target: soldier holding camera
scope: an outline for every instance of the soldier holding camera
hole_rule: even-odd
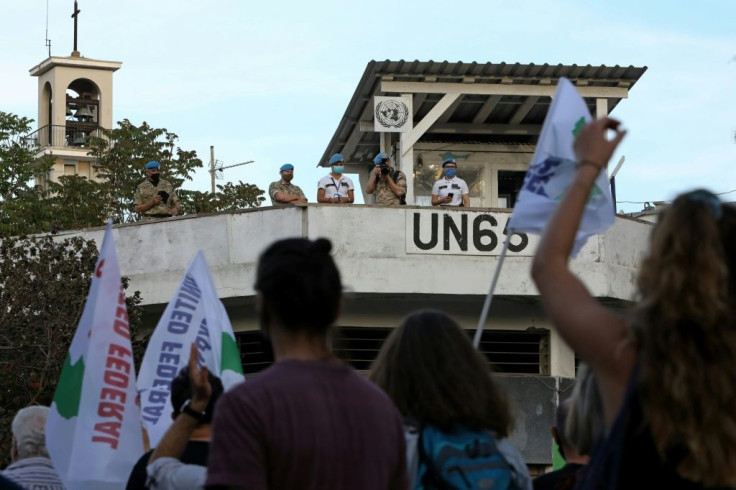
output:
[[[179,201],[172,184],[166,180],[160,179],[160,164],[156,161],[151,161],[146,164],[146,173],[147,179],[138,186],[136,190],[134,199],[135,211],[142,214],[144,219],[154,219],[175,216],[179,213]]]
[[[390,206],[395,205],[406,204],[405,198],[407,186],[406,176],[399,170],[393,171],[390,158],[385,152],[380,152],[374,159],[374,167],[364,191],[368,194],[375,194],[375,203],[379,205],[386,205]]]

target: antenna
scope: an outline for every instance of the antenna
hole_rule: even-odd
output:
[[[209,172],[211,176],[211,191],[214,196],[216,193],[215,179],[220,180],[224,178],[223,170],[230,168],[246,165],[255,162],[252,160],[227,166],[223,166],[221,161],[215,160],[214,155],[214,146],[210,146],[210,168]]]
[[[49,14],[49,0],[47,0],[46,3],[46,34],[45,45],[48,49],[48,53],[49,59],[51,56],[51,41],[49,38],[48,34]]]

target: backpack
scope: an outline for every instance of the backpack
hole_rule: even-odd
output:
[[[460,428],[451,433],[445,433],[432,426],[426,426],[420,431],[418,443],[419,465],[414,490],[465,490],[488,489],[501,490],[513,488],[511,467],[501,454],[491,433],[487,431],[474,431],[464,428]]]

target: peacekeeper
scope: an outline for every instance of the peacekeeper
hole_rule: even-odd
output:
[[[455,158],[446,158],[442,164],[443,172],[444,176],[434,183],[432,191],[431,202],[432,206],[459,206],[470,207],[469,194],[469,189],[466,182],[462,179],[456,177],[457,169],[457,164]]]
[[[344,159],[343,155],[336,153],[330,158],[329,163],[331,171],[328,175],[319,180],[318,187],[317,199],[319,203],[331,203],[335,204],[346,203],[354,203],[354,185],[352,181],[349,177],[343,175],[344,167]]]
[[[160,179],[160,164],[156,161],[149,161],[146,165],[146,173],[147,179],[138,186],[135,192],[134,203],[135,205],[134,210],[139,213],[142,213],[145,220],[150,219],[165,218],[175,216],[179,213],[179,201],[172,184],[166,180]]]
[[[294,165],[287,163],[281,166],[279,171],[281,179],[270,184],[268,192],[274,206],[279,205],[287,205],[306,204],[307,200],[302,190],[297,186],[291,184],[294,172]]]
[[[366,194],[375,194],[375,204],[389,206],[393,206],[406,204],[405,198],[407,186],[406,175],[399,170],[393,171],[390,158],[385,152],[379,152],[374,159],[374,168],[371,174],[365,189]]]

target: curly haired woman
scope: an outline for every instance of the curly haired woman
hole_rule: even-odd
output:
[[[595,452],[583,488],[736,488],[736,245],[736,210],[703,189],[680,195],[662,215],[652,232],[649,252],[642,264],[638,280],[638,304],[627,318],[601,305],[568,267],[568,258],[588,195],[594,183],[625,134],[614,119],[604,118],[586,125],[574,144],[579,167],[572,185],[548,225],[534,260],[532,273],[549,316],[567,342],[593,369],[599,384],[608,436]],[[610,130],[616,134],[612,139],[605,137]]]

